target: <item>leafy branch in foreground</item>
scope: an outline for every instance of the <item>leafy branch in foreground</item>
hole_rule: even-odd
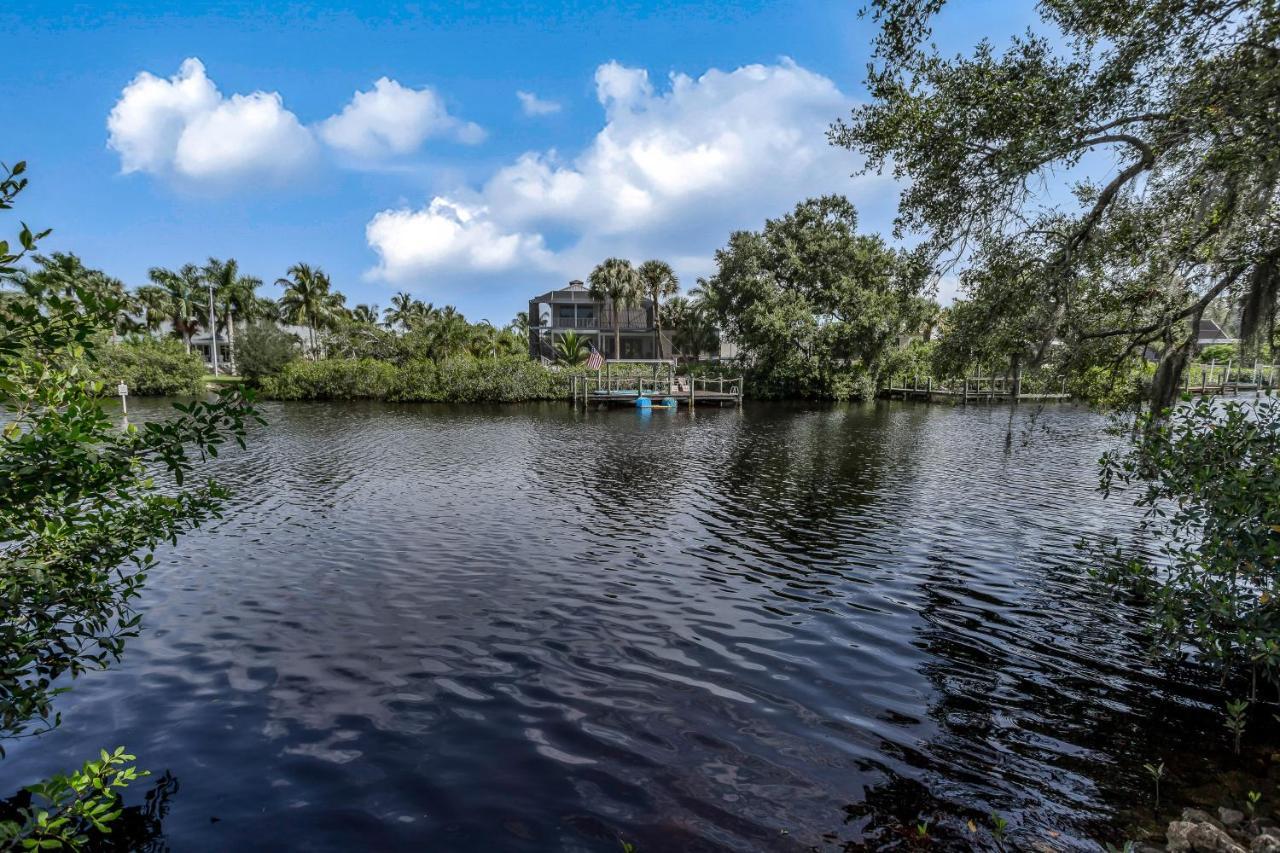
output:
[[[41,277],[22,275],[14,265],[41,237],[23,225],[17,254],[0,242],[0,283],[17,284],[0,302],[0,576],[0,740],[37,734],[59,724],[52,700],[66,689],[66,680],[119,659],[127,639],[137,634],[140,616],[132,607],[159,546],[218,514],[227,493],[210,480],[197,487],[183,487],[197,465],[231,440],[242,446],[248,424],[260,421],[248,390],[233,387],[213,401],[178,405],[178,417],[120,428],[102,407],[103,385],[85,375],[83,365],[94,361],[102,330],[121,310],[118,293],[95,277],[57,287]],[[99,829],[119,812],[100,794],[137,777],[122,749],[70,777],[57,777],[28,789],[53,805],[24,822],[5,824],[2,838],[26,848],[78,845],[84,829]],[[0,178],[0,209],[9,209],[26,183],[20,163]]]
[[[150,774],[129,764],[136,758],[120,747],[111,752],[101,751],[99,761],[87,761],[81,769],[68,775],[58,774],[27,789],[34,803],[19,810],[19,820],[0,821],[0,850],[79,849],[89,841],[89,833],[110,834],[109,824],[121,815],[120,791],[139,778]]]
[[[1087,366],[1105,361],[1119,366],[1147,352],[1161,361],[1149,393],[1150,411],[1159,412],[1171,403],[1198,338],[1199,320],[1214,306],[1229,302],[1242,307],[1241,335],[1250,345],[1273,336],[1280,285],[1280,127],[1274,111],[1280,91],[1280,5],[1246,0],[1046,0],[1036,5],[1040,22],[1000,50],[986,40],[959,56],[944,56],[929,38],[943,0],[870,0],[868,11],[879,27],[868,83],[871,100],[831,127],[831,142],[863,153],[868,171],[891,168],[902,186],[896,232],[922,236],[921,251],[943,266],[958,266],[963,292],[1000,332],[999,346],[1007,357],[1032,367],[1063,349]]]
[[[1137,488],[1135,503],[1146,511],[1140,527],[1161,544],[1160,560],[1123,559],[1118,553],[1098,571],[1107,582],[1139,592],[1153,603],[1150,625],[1158,648],[1173,656],[1188,643],[1204,659],[1221,666],[1223,681],[1236,672],[1248,672],[1254,695],[1260,677],[1280,691],[1280,399],[1264,398],[1255,402],[1203,400],[1169,411],[1163,419],[1148,418],[1129,449],[1104,455],[1100,482],[1105,495],[1120,486]]]

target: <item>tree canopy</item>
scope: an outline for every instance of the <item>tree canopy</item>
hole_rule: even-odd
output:
[[[922,268],[909,253],[889,248],[880,237],[856,234],[857,214],[852,204],[842,196],[826,196],[801,202],[789,215],[767,221],[762,232],[740,231],[731,235],[728,245],[716,253],[717,272],[704,282],[704,302],[724,333],[739,346],[742,357],[748,362],[757,392],[765,396],[813,396],[839,399],[874,394],[874,384],[900,337],[915,331],[925,317],[929,303],[920,296],[925,279]]]
[[[1150,347],[1163,354],[1150,402],[1158,410],[1170,402],[1178,376],[1194,349],[1200,316],[1217,298],[1229,297],[1242,308],[1242,335],[1253,342],[1273,327],[1280,272],[1280,222],[1276,194],[1280,172],[1280,6],[1237,0],[1044,0],[1040,30],[1014,39],[1002,53],[985,41],[969,54],[946,59],[928,42],[931,24],[943,0],[872,0],[871,13],[880,26],[869,82],[872,99],[830,129],[833,143],[864,152],[870,171],[888,166],[903,183],[896,233],[923,235],[925,255],[942,268],[959,264],[966,294],[985,305],[989,317],[1022,318],[999,328],[1002,348],[1034,361],[1045,358],[1055,339],[1081,353],[1118,359]]]

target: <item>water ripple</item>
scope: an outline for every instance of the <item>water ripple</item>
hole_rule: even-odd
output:
[[[894,821],[1006,813],[1028,838],[1053,831],[1061,848],[1085,847],[1132,785],[1136,758],[1154,749],[1153,715],[1192,738],[1213,726],[1190,689],[1148,669],[1124,609],[1097,597],[1072,543],[1111,520],[1095,491],[1095,462],[1106,441],[1099,418],[1070,408],[1045,412],[1037,437],[1005,454],[1003,411],[892,406],[817,409],[759,406],[670,417],[571,411],[564,406],[479,407],[271,404],[248,450],[217,461],[217,475],[238,494],[229,516],[162,553],[144,600],[145,632],[114,671],[84,677],[64,704],[66,724],[38,743],[21,743],[0,768],[11,787],[120,741],[183,782],[164,827],[172,849],[611,850],[625,837],[645,850],[800,850],[843,842],[877,844],[877,830]],[[159,410],[139,400],[136,418]]]

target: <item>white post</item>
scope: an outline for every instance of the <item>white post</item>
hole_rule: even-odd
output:
[[[122,414],[127,417],[127,404],[128,388],[125,382],[122,381],[117,384],[117,393],[121,399],[122,409]]]
[[[214,295],[212,283],[208,285],[209,301],[210,333],[212,357],[212,369],[215,376],[219,375],[218,358],[218,343],[216,335],[216,317],[214,307]]]

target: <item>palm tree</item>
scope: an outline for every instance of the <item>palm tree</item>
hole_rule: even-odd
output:
[[[195,303],[200,284],[200,272],[193,264],[186,264],[177,272],[161,267],[150,268],[148,276],[155,286],[164,291],[167,296],[167,313],[174,332],[182,338],[187,352],[191,352],[191,338],[199,326],[196,314]]]
[[[662,345],[662,333],[661,302],[663,298],[675,296],[679,291],[679,281],[670,265],[663,261],[654,259],[643,262],[638,269],[638,274],[645,292],[651,300],[655,326],[655,353],[657,358],[663,358]]]
[[[246,320],[256,319],[253,315],[256,308],[256,290],[262,283],[259,278],[240,275],[237,261],[230,259],[224,262],[211,257],[202,271],[206,284],[212,285],[220,322],[228,331],[229,359],[230,369],[234,375],[236,362],[235,353],[235,319],[237,315]],[[213,335],[213,346],[217,346],[215,329]]]
[[[312,359],[316,358],[316,328],[331,318],[334,307],[334,295],[330,291],[330,281],[323,271],[300,262],[287,269],[287,277],[277,279],[276,284],[286,288],[279,302],[282,316],[289,322],[307,325],[309,334],[309,352]]]
[[[470,326],[462,315],[453,310],[450,314],[443,311],[438,314],[428,328],[431,342],[430,346],[434,357],[438,360],[466,351],[472,333]]]
[[[620,312],[628,306],[638,301],[642,286],[638,275],[629,260],[617,258],[608,258],[592,270],[587,281],[592,298],[606,302],[610,307],[614,328],[614,349],[613,358],[618,359],[621,354],[620,331],[621,319]]]
[[[527,337],[530,326],[529,316],[527,311],[521,311],[516,314],[510,326],[516,332]]]
[[[496,358],[498,345],[499,333],[487,320],[483,320],[469,328],[470,338],[468,345],[469,353],[478,358]]]
[[[147,333],[153,333],[159,329],[170,309],[170,296],[164,288],[156,285],[144,285],[136,288],[134,298],[143,313],[143,324]]]
[[[589,352],[589,346],[587,338],[571,330],[561,334],[555,344],[556,362],[571,367],[581,366],[587,359]]]
[[[521,334],[511,329],[504,329],[497,338],[495,350],[495,356],[527,356],[529,349],[527,334]]]
[[[355,306],[351,313],[353,320],[362,324],[371,325],[377,325],[379,322],[380,314],[377,304],[364,304],[362,303]]]
[[[672,330],[672,342],[676,349],[678,356],[686,362],[704,352],[714,350],[718,345],[720,337],[703,299],[686,299],[678,296],[668,300],[663,307],[664,319]]]
[[[407,292],[400,292],[391,297],[391,306],[385,312],[385,319],[388,327],[400,326],[404,330],[408,330],[414,318],[414,307],[416,301],[412,295]]]

